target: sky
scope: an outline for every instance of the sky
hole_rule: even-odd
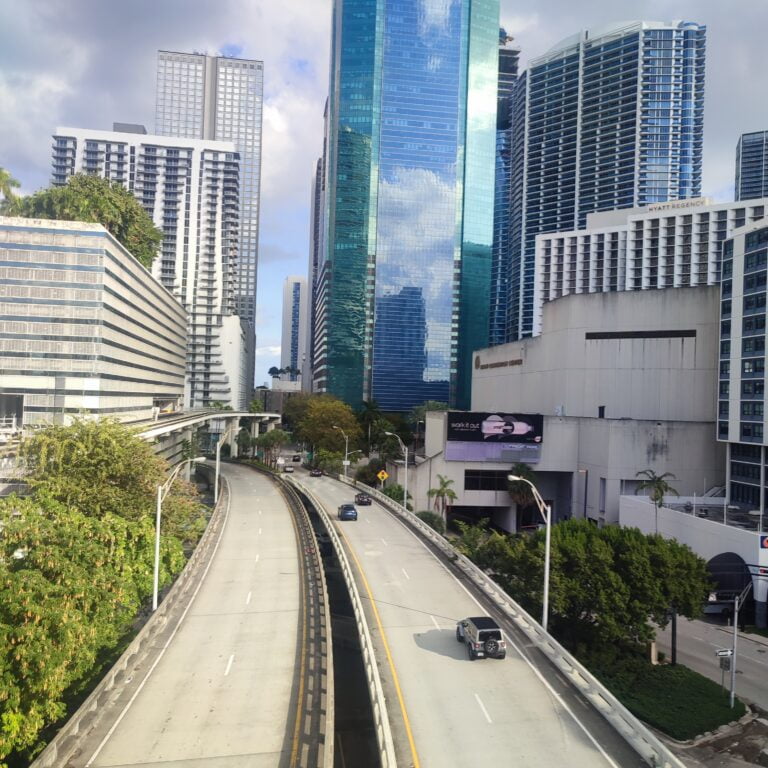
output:
[[[140,123],[153,130],[157,49],[233,54],[264,61],[265,80],[257,334],[256,383],[266,382],[268,368],[279,363],[282,286],[285,277],[307,273],[311,178],[322,147],[324,102],[327,94],[331,0],[129,0],[0,0],[0,164],[21,182],[25,194],[49,184],[52,135],[58,125],[109,130],[115,121]],[[719,200],[733,199],[735,145],[742,132],[768,129],[767,67],[764,50],[768,13],[767,0],[578,0],[501,0],[501,23],[522,49],[521,65],[579,30],[632,19],[697,21],[708,25],[703,193]],[[440,7],[456,0],[412,0]]]

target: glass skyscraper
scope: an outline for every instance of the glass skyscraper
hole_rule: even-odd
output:
[[[513,94],[512,135],[512,187],[510,254],[506,275],[509,294],[506,341],[531,335],[533,323],[534,257],[536,235],[583,228],[588,213],[643,205],[699,196],[701,180],[706,27],[692,22],[637,22],[581,32],[561,42],[545,55],[532,60],[526,73],[520,78]]]
[[[741,136],[737,145],[736,161],[735,200],[741,200],[768,197],[768,130],[759,132],[747,133]]]
[[[236,311],[250,326],[255,335],[260,189],[263,91],[263,65],[261,61],[224,56],[209,56],[204,54],[158,51],[156,101],[156,133],[162,136],[233,141],[240,156],[240,186],[239,249],[235,295]],[[253,359],[250,359],[249,387],[253,382]],[[249,345],[255,352],[255,342]]]
[[[494,199],[494,168],[499,32],[499,0],[345,0],[334,4],[324,219],[324,255],[318,278],[314,372],[315,386],[354,405],[374,398],[385,411],[405,411],[429,398],[461,406],[469,406],[471,351],[488,344],[490,284]]]

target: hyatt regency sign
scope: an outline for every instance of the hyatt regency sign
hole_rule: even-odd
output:
[[[468,461],[512,463],[516,462],[535,463],[539,461],[543,431],[543,416],[538,414],[511,414],[496,412],[451,412],[447,416],[447,436],[444,456],[447,461]]]

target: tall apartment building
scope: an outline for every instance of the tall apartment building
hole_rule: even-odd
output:
[[[768,209],[768,198],[740,202],[714,203],[706,197],[609,212],[589,214],[585,229],[536,236],[536,261],[533,324],[533,336],[540,334],[544,303],[570,294],[674,288],[718,284],[720,280],[720,262],[723,241],[738,228],[764,218]]]
[[[235,305],[237,313],[250,324],[251,334],[255,335],[260,196],[263,95],[263,65],[261,61],[203,54],[159,51],[157,64],[156,119],[155,131],[158,135],[233,142],[240,157],[240,210],[239,255],[235,288]],[[248,387],[253,386],[255,339],[248,345],[251,351]]]
[[[308,307],[307,284],[306,278],[298,276],[289,276],[284,281],[283,292],[282,332],[281,345],[281,368],[289,368],[300,371],[303,377],[305,360],[307,351],[307,311]],[[286,374],[286,380],[296,381],[300,378],[296,373]]]
[[[167,290],[101,225],[91,223],[0,217],[0,422],[5,427],[69,423],[74,416],[108,416],[124,422],[151,418],[156,409],[176,410],[184,395],[187,342],[187,314],[179,301]]]
[[[511,340],[532,334],[534,321],[533,308],[535,238],[538,234],[583,228],[589,213],[694,197],[700,195],[703,130],[705,26],[690,22],[636,22],[583,31],[559,43],[546,54],[531,61],[513,96],[513,154],[510,253],[508,268],[508,302],[507,339]]]
[[[737,144],[736,155],[735,200],[741,200],[768,197],[768,130],[750,133],[742,134]]]
[[[498,74],[494,214],[491,278],[489,345],[502,344],[506,338],[508,287],[507,267],[509,260],[512,190],[512,106],[513,91],[517,82],[520,48],[512,44],[512,39],[502,27],[499,36],[499,61]]]
[[[71,174],[78,172],[98,175],[120,183],[132,192],[164,233],[161,252],[152,267],[152,274],[181,301],[189,315],[188,390],[184,403],[190,407],[203,407],[217,401],[245,410],[250,397],[250,381],[247,368],[253,336],[236,312],[239,190],[239,160],[234,143],[149,136],[141,126],[121,126],[132,131],[115,132],[59,127],[54,137],[52,184],[62,186]]]
[[[768,220],[738,228],[725,243],[723,249],[720,326],[720,358],[718,414],[718,439],[727,442],[727,497],[731,503],[746,505],[765,513],[768,485],[766,444],[765,379],[766,277],[768,266]]]
[[[460,0],[450,3],[394,3],[381,0],[336,1],[333,10],[324,223],[325,249],[316,289],[314,377],[318,390],[333,394],[353,405],[374,398],[385,411],[406,411],[430,397],[463,406],[469,405],[472,349],[487,345],[493,218],[499,30],[499,0]],[[403,313],[395,317],[389,309],[397,304],[400,296]],[[400,375],[393,375],[389,361],[395,358]]]
[[[314,390],[314,381],[313,363],[315,352],[316,324],[316,316],[318,289],[321,268],[323,263],[322,255],[324,251],[324,237],[323,214],[325,198],[325,176],[324,172],[325,156],[318,158],[312,180],[310,210],[310,226],[307,297],[307,344],[306,355],[302,372],[302,389],[307,392]]]

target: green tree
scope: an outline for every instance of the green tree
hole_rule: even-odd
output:
[[[2,197],[2,201],[0,201],[0,214],[7,215],[13,215],[18,204],[18,198],[13,190],[20,188],[20,183],[5,169],[0,166],[0,197]]]
[[[130,192],[117,182],[112,182],[93,175],[75,174],[69,178],[68,183],[62,187],[51,187],[19,200],[17,205],[19,216],[35,218],[82,221],[100,223],[144,266],[148,269],[157,255],[163,236],[161,230],[155,227],[150,216]]]
[[[155,454],[150,444],[138,437],[135,431],[111,419],[92,420],[76,419],[68,426],[54,425],[40,431],[21,444],[21,455],[27,469],[27,481],[37,498],[53,500],[91,517],[101,518],[110,514],[129,520],[154,519],[157,487],[166,481],[168,467],[167,462]],[[204,512],[193,486],[177,477],[163,505],[163,529],[165,534],[187,541],[195,540],[204,524]]]
[[[520,510],[534,504],[534,497],[531,487],[523,480],[527,480],[535,485],[536,481],[536,477],[531,467],[527,463],[517,462],[512,465],[509,474],[522,478],[513,482],[512,480],[508,481],[508,492],[512,500]]]
[[[268,373],[272,378],[277,378],[284,373],[284,369],[273,366],[269,368]]]
[[[434,500],[434,509],[439,512],[445,524],[447,524],[447,510],[449,503],[454,501],[458,498],[456,492],[449,486],[453,485],[454,481],[440,474],[437,475],[438,483],[438,488],[430,488],[427,492],[427,497]]]
[[[255,442],[256,446],[264,451],[264,460],[267,465],[274,466],[278,455],[283,447],[289,443],[290,439],[290,435],[282,429],[273,429],[261,435],[259,435]]]
[[[374,488],[378,487],[380,481],[377,476],[380,471],[386,468],[386,462],[380,459],[371,459],[367,465],[359,467],[356,471],[355,476],[355,480]]]
[[[362,407],[358,410],[357,415],[361,429],[367,440],[367,452],[368,456],[374,443],[373,438],[372,427],[375,422],[382,418],[382,413],[377,401],[374,399],[362,401]]]
[[[654,536],[646,536],[637,530],[613,526],[598,528],[585,520],[568,520],[553,527],[550,593],[550,630],[572,650],[616,644],[631,647],[652,641],[655,633],[652,624],[666,626],[670,604],[674,604],[681,615],[696,619],[710,587],[705,562],[684,545]],[[507,549],[491,537],[479,545],[472,556],[482,567],[491,568],[500,584],[534,616],[541,612],[545,534],[541,531],[529,536],[507,538]]]
[[[286,429],[295,432],[298,430],[298,426],[305,416],[310,402],[322,396],[305,393],[291,393],[290,396],[285,398],[282,411],[282,422]]]
[[[255,442],[252,439],[250,431],[248,428],[244,427],[237,432],[237,442],[240,456],[248,456]]]
[[[332,451],[321,448],[315,452],[314,459],[314,465],[329,474],[341,474],[343,471],[343,452]]]
[[[679,495],[677,491],[667,482],[667,478],[674,480],[675,476],[668,472],[658,475],[652,469],[646,469],[637,473],[635,477],[642,478],[635,489],[635,494],[643,490],[649,490],[649,496],[655,507],[655,531],[658,535],[658,514],[666,495]]]
[[[397,503],[401,505],[403,504],[404,494],[404,487],[398,484],[394,484],[384,487],[381,492]],[[405,508],[411,511],[414,509],[409,501],[412,500],[412,495],[408,492],[408,502]]]
[[[350,451],[354,449],[362,435],[361,429],[353,411],[348,405],[332,397],[325,395],[312,397],[308,402],[306,410],[296,429],[297,436],[307,444],[314,446],[315,450],[322,448],[331,451],[343,452],[345,448],[345,441],[341,429],[349,438],[348,446]]]

